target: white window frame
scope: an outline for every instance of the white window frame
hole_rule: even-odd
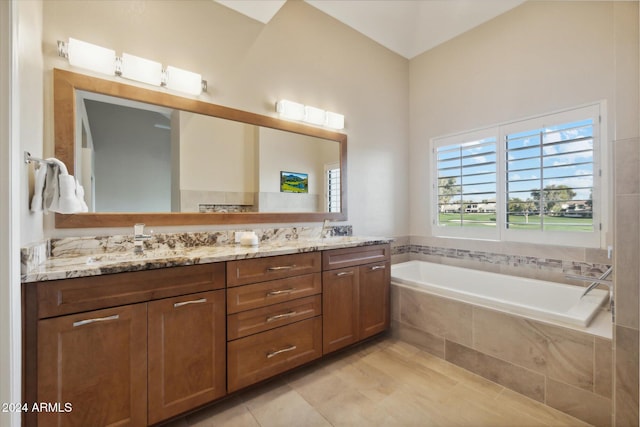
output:
[[[608,150],[606,122],[606,101],[599,102],[529,118],[504,123],[478,130],[431,139],[431,164],[433,173],[431,174],[432,202],[431,216],[432,236],[546,244],[552,245],[601,248],[605,248],[608,217],[607,205],[612,201],[605,190],[609,184],[607,177]],[[568,123],[589,118],[593,119],[593,191],[592,195],[593,205],[593,232],[576,232],[511,229],[506,228],[505,214],[506,204],[506,155],[505,142],[507,134]],[[456,144],[487,138],[493,136],[497,138],[497,191],[496,200],[497,208],[495,229],[470,227],[447,227],[438,225],[438,192],[437,147]]]

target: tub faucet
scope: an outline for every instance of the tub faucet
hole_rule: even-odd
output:
[[[143,242],[147,240],[151,239],[151,234],[144,234],[144,230],[145,224],[143,223],[139,223],[134,225],[134,254],[143,254],[144,250]]]
[[[610,266],[601,276],[596,279],[592,277],[577,275],[565,275],[566,278],[592,282],[581,295],[581,299],[595,288],[600,285],[604,285],[608,287],[609,295],[609,310],[611,310],[613,302],[613,284],[611,280],[606,280],[613,270],[613,266]]]

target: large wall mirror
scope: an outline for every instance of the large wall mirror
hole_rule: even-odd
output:
[[[139,221],[152,225],[181,225],[303,222],[347,220],[346,182],[347,137],[341,133],[233,109],[192,99],[54,68],[55,154],[82,183],[90,212],[70,215],[56,214],[56,228],[69,228],[130,226]]]

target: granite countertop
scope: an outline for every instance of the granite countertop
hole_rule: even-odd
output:
[[[50,257],[40,264],[32,267],[22,275],[22,282],[27,283],[134,271],[209,263],[316,251],[388,243],[394,240],[389,238],[350,236],[336,236],[323,238],[309,238],[290,240],[277,240],[261,242],[258,247],[247,247],[236,244],[186,247],[173,249],[162,247],[145,250],[143,254],[135,254],[132,250],[108,252],[92,254],[69,254]]]

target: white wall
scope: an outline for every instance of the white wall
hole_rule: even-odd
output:
[[[0,198],[4,201],[10,201],[12,196],[12,185],[13,179],[11,175],[12,163],[11,117],[12,49],[13,36],[12,7],[11,2],[0,2],[0,129]],[[11,291],[19,286],[13,279],[11,268],[12,260],[17,259],[14,253],[12,257],[13,246],[11,237],[12,215],[12,203],[1,203],[0,208],[0,235],[8,237],[0,240],[0,283],[8,285],[0,287],[0,325],[10,325],[12,320]],[[0,329],[0,378],[11,378],[12,374],[11,358],[12,354],[12,328],[6,327]],[[16,397],[12,395],[15,378],[11,381],[0,381],[0,402],[10,402]],[[0,426],[9,425],[11,418],[10,414],[0,413]]]
[[[405,173],[408,163],[408,61],[301,1],[289,1],[268,24],[264,25],[211,1],[97,2],[48,0],[44,3],[44,24],[43,45],[46,93],[50,97],[51,71],[52,67],[69,68],[66,62],[56,56],[55,41],[73,37],[175,66],[200,72],[209,83],[209,93],[201,96],[203,100],[256,113],[275,116],[274,106],[277,99],[289,99],[346,115],[349,154],[348,177],[349,223],[353,224],[355,233],[369,235],[406,235],[408,231],[408,194]],[[125,230],[56,230],[51,219],[45,218],[45,231],[48,236],[112,233]],[[46,130],[45,151],[52,154],[51,100],[45,104]]]
[[[528,2],[472,30],[413,59],[410,65],[411,140],[410,193],[421,195],[410,200],[411,235],[429,236],[431,232],[429,223],[431,204],[430,189],[425,185],[430,179],[429,142],[431,138],[474,129],[606,99],[608,107],[608,140],[612,141],[617,115],[615,100],[616,74],[614,40],[614,2],[570,2]],[[607,229],[611,230],[611,210]]]
[[[0,206],[0,376],[0,402],[21,402],[21,322],[20,261],[19,248],[26,241],[40,240],[43,234],[42,215],[28,215],[28,189],[31,167],[24,164],[22,157],[23,150],[28,150],[35,156],[42,156],[42,57],[40,52],[42,20],[42,6],[40,1],[2,1],[0,6],[0,195],[2,202]],[[9,413],[0,413],[0,426],[20,426],[20,413]]]
[[[38,0],[16,1],[18,14],[17,35],[18,60],[19,110],[19,126],[21,149],[26,150],[36,157],[42,157],[44,152],[43,147],[43,80],[42,76],[43,68],[43,62],[41,46],[42,41],[42,3]],[[42,240],[43,236],[42,219],[43,215],[39,213],[30,213],[29,208],[29,191],[33,186],[33,166],[25,166],[20,169],[21,179],[18,184],[20,189],[19,193],[21,210],[21,240],[22,244]]]

